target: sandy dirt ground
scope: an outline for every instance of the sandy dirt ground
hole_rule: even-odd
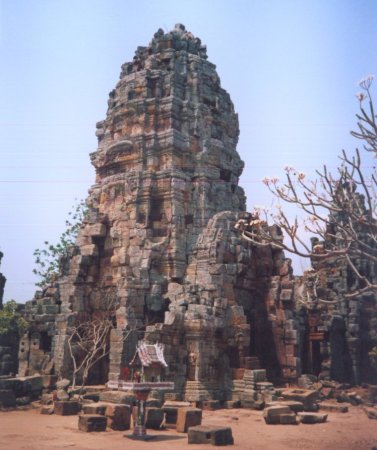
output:
[[[259,411],[242,409],[210,411],[203,411],[203,424],[231,426],[235,443],[232,449],[255,450],[293,450],[297,449],[312,450],[370,450],[377,445],[377,421],[369,419],[360,407],[351,407],[348,413],[329,413],[328,420],[325,424],[305,425],[266,425]],[[54,450],[58,449],[87,450],[120,450],[128,449],[175,450],[188,449],[193,450],[214,448],[209,445],[188,445],[186,434],[178,433],[172,428],[161,431],[150,430],[149,434],[156,436],[153,440],[146,442],[134,441],[124,437],[130,432],[110,431],[95,433],[86,433],[78,430],[78,416],[41,415],[38,409],[0,412],[0,450]]]

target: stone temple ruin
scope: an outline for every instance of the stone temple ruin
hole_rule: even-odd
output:
[[[40,292],[26,306],[26,316],[30,323],[30,330],[20,342],[19,375],[39,373],[70,377],[71,365],[67,344],[71,327],[79,320],[96,316],[96,312],[105,309],[109,297],[117,306],[114,318],[116,325],[109,338],[110,354],[91,373],[89,383],[101,383],[118,379],[134,354],[138,338],[143,337],[146,343],[164,343],[167,366],[164,377],[175,382],[175,398],[196,401],[207,399],[230,400],[255,397],[249,369],[266,368],[269,380],[288,382],[296,380],[302,372],[319,374],[323,370],[331,371],[331,352],[335,345],[344,351],[353,338],[353,352],[348,366],[359,382],[368,375],[359,372],[366,359],[355,349],[360,347],[360,339],[376,340],[376,317],[375,298],[371,298],[367,316],[351,303],[342,302],[335,316],[329,308],[312,312],[298,308],[297,299],[310,289],[313,272],[304,280],[293,277],[290,262],[280,250],[254,247],[240,238],[233,225],[246,215],[244,190],[237,184],[244,165],[236,150],[239,132],[238,118],[229,95],[221,86],[215,65],[207,60],[206,47],[180,24],[172,32],[157,31],[148,47],[138,47],[133,61],[123,64],[119,81],[109,96],[107,117],[97,124],[98,148],[90,157],[96,171],[96,183],[91,187],[87,201],[89,211],[74,247],[62,264],[62,276],[52,285]],[[321,276],[328,288],[344,281],[343,268],[329,268],[330,274]],[[331,337],[329,331],[341,322],[339,338]],[[360,321],[368,322],[368,336],[361,330]],[[125,329],[134,329],[127,340],[123,339]],[[330,357],[330,366],[324,366]]]

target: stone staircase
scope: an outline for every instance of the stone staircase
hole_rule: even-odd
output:
[[[235,402],[239,401],[243,407],[251,407],[255,406],[255,402],[270,401],[275,400],[275,390],[272,383],[268,382],[265,369],[261,369],[251,370],[245,369],[243,373],[242,379],[233,379],[231,382],[231,400]]]
[[[184,400],[191,402],[196,402],[203,401],[211,399],[219,399],[220,390],[218,384],[214,382],[189,381],[187,381],[185,386],[184,393]]]

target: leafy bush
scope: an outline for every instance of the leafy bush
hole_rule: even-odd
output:
[[[27,327],[27,323],[18,310],[18,306],[15,300],[10,300],[4,304],[3,308],[0,312],[0,336],[9,333],[17,333],[21,336],[25,331]]]

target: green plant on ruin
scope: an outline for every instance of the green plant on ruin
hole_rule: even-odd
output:
[[[59,240],[56,244],[52,244],[48,241],[44,241],[44,247],[40,249],[36,249],[33,254],[35,258],[36,269],[35,267],[32,272],[40,277],[40,281],[35,284],[42,288],[55,281],[61,274],[61,261],[63,257],[67,257],[69,248],[74,245],[80,228],[84,220],[87,213],[87,207],[84,201],[80,200],[77,204],[73,206],[71,211],[68,213],[69,217],[65,222],[66,228],[64,232],[60,236]]]
[[[363,294],[373,294],[377,292],[377,175],[375,163],[369,172],[362,163],[361,153],[357,148],[354,154],[350,155],[343,151],[339,158],[341,163],[334,174],[325,165],[322,170],[318,170],[316,179],[308,180],[305,174],[291,167],[285,168],[285,181],[281,182],[276,178],[265,178],[264,183],[273,195],[277,203],[274,211],[259,208],[247,219],[240,220],[236,226],[242,238],[259,247],[267,246],[286,251],[319,263],[328,260],[337,263],[345,262],[354,280],[344,296],[353,297]],[[351,131],[352,135],[361,141],[365,153],[377,158],[377,118],[370,89],[374,77],[370,75],[359,82],[362,92],[358,93],[359,111],[356,115],[358,131]],[[301,219],[296,216],[292,221],[282,205],[293,205],[300,210]],[[308,233],[313,236],[312,243],[307,242]]]
[[[22,316],[20,312],[17,304],[15,300],[10,300],[4,304],[2,309],[0,311],[0,335],[11,333],[16,333],[21,336],[25,332],[27,328],[27,322]]]

